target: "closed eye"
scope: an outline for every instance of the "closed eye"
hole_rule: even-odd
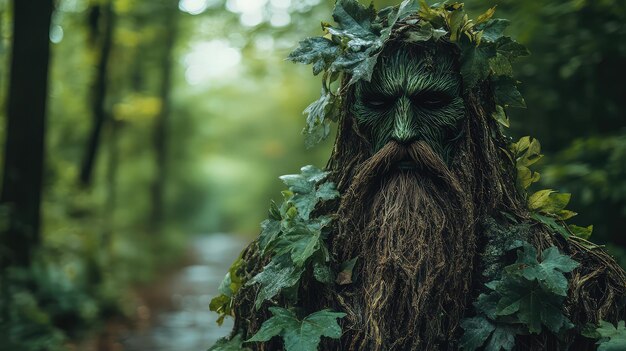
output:
[[[443,107],[447,105],[452,101],[452,97],[448,94],[444,92],[440,91],[424,91],[419,93],[412,96],[412,101],[417,105],[425,108],[432,109],[437,109]]]
[[[390,108],[393,104],[395,100],[394,98],[380,95],[374,95],[372,96],[366,96],[363,100],[364,104],[368,107],[381,110]]]

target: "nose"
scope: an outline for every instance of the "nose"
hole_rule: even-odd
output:
[[[402,144],[408,144],[415,140],[417,136],[410,107],[410,101],[407,97],[403,97],[398,100],[396,110],[392,135],[391,134],[392,139]]]

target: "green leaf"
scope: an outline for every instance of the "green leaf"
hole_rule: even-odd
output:
[[[261,224],[262,231],[259,237],[259,247],[263,255],[272,242],[274,242],[281,231],[281,223],[279,220],[269,219],[265,219]]]
[[[498,53],[503,55],[508,58],[511,62],[520,57],[528,56],[530,53],[526,47],[519,43],[518,43],[509,37],[500,37],[496,42],[496,49]]]
[[[434,33],[434,29],[432,25],[428,22],[427,22],[420,25],[418,29],[407,32],[407,35],[404,41],[411,43],[428,41],[433,37]]]
[[[496,105],[496,110],[492,115],[493,118],[498,122],[507,128],[510,127],[510,123],[509,119],[506,114],[503,107],[499,105]]]
[[[570,225],[572,224],[568,225],[568,229],[572,232],[572,234],[583,239],[588,240],[590,237],[592,233],[593,229],[593,225],[590,225],[586,227],[576,226],[578,225]]]
[[[326,264],[318,262],[315,262],[313,266],[313,271],[315,279],[320,282],[324,284],[332,284],[334,281],[334,275],[330,267]]]
[[[337,322],[337,318],[343,318],[346,313],[333,312],[329,310],[324,310],[313,313],[301,320],[291,311],[280,307],[270,307],[269,309],[273,315],[272,317],[263,323],[259,331],[251,338],[245,342],[261,342],[270,340],[273,336],[282,336],[286,351],[317,351],[322,336],[337,339],[341,336],[341,328]]]
[[[302,130],[306,138],[305,143],[308,149],[325,139],[326,139],[330,132],[329,120],[336,120],[338,111],[338,101],[340,100],[323,86],[320,98],[309,105],[303,112],[303,114],[307,115],[306,122],[306,127]]]
[[[251,351],[251,349],[242,346],[243,343],[241,334],[237,334],[230,340],[227,338],[223,338],[219,340],[215,345],[208,349],[208,351]]]
[[[551,229],[560,234],[565,238],[567,238],[571,235],[569,231],[562,225],[558,223],[556,219],[552,217],[550,217],[536,213],[532,213],[532,218],[542,223],[547,226]]]
[[[340,30],[336,31],[342,34],[330,33],[337,35],[344,35],[352,39],[359,39],[375,37],[373,23],[375,20],[377,14],[372,2],[367,8],[355,0],[338,0],[335,5],[332,16],[335,21],[339,26]]]
[[[460,345],[462,349],[472,351],[480,348],[495,329],[495,325],[485,318],[480,316],[478,317],[469,318],[461,320],[461,326],[465,331],[460,340]]]
[[[490,42],[495,42],[503,36],[503,31],[510,25],[510,21],[503,19],[491,19],[485,23],[477,25],[475,29],[483,32],[482,36],[482,40]]]
[[[598,351],[621,351],[626,350],[626,334],[625,321],[621,320],[618,323],[616,328],[612,323],[605,321],[600,321],[599,326],[596,331],[603,338],[598,341]]]
[[[525,108],[526,106],[525,102],[521,94],[518,90],[516,86],[516,81],[509,77],[501,76],[493,81],[494,94],[496,101],[496,103],[505,107],[514,107]]]
[[[509,326],[497,325],[497,326],[485,347],[485,351],[499,351],[502,349],[508,351],[512,350],[515,345],[515,336],[517,333],[517,328]]]
[[[494,76],[504,76],[513,77],[513,69],[511,64],[508,58],[503,55],[499,53],[494,57],[489,60],[489,65],[492,72]]]
[[[315,76],[324,70],[328,69],[330,66],[341,53],[341,48],[339,44],[323,37],[314,37],[312,38],[307,38],[299,43],[299,47],[292,52],[290,54],[287,59],[294,62],[308,64],[313,64],[313,72]]]
[[[544,250],[541,255],[541,262],[537,262],[536,251],[531,245],[525,245],[523,250],[518,250],[518,259],[513,269],[519,271],[526,279],[531,281],[535,279],[541,282],[543,287],[555,294],[563,297],[567,296],[568,281],[563,273],[567,273],[578,267],[579,263],[570,258],[569,256],[561,254],[557,248],[553,246]]]
[[[480,294],[478,298],[474,303],[475,308],[480,312],[484,314],[489,318],[493,320],[497,319],[497,305],[499,298],[499,294],[494,292],[488,294]]]
[[[264,301],[268,300],[276,296],[284,289],[292,287],[297,284],[304,270],[295,266],[291,260],[289,255],[282,255],[273,259],[269,264],[265,266],[263,270],[251,279],[246,285],[260,284],[255,303],[255,308],[259,309]]]
[[[559,193],[550,189],[546,189],[535,192],[528,198],[528,206],[530,210],[537,212],[548,214],[558,214],[565,209],[571,198],[571,194],[567,193]]]
[[[461,73],[464,83],[464,88],[466,91],[471,89],[479,83],[487,78],[490,72],[489,59],[496,56],[496,51],[494,45],[485,44],[481,44],[477,46],[473,43],[466,41],[462,41],[461,44],[462,53],[461,58]]]

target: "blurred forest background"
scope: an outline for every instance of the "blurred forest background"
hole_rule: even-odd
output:
[[[332,0],[0,0],[0,162],[3,166],[0,212],[1,258],[0,345],[1,350],[132,349],[121,344],[96,341],[104,332],[111,333],[111,321],[146,319],[152,306],[146,303],[145,294],[189,259],[189,247],[197,244],[197,235],[215,233],[207,252],[226,252],[214,244],[231,237],[243,243],[255,235],[271,198],[279,198],[282,187],[277,176],[297,172],[302,165],[324,166],[330,151],[331,140],[312,150],[305,150],[300,132],[304,124],[302,110],[319,95],[319,77],[313,78],[309,68],[283,61],[301,38],[320,33],[319,21],[330,19]],[[516,72],[529,108],[512,112],[512,137],[531,135],[540,139],[546,156],[541,163],[542,186],[573,193],[571,208],[581,214],[573,221],[580,225],[594,224],[593,241],[604,244],[626,267],[626,2],[622,0],[466,1],[474,15],[498,3],[497,16],[513,20],[509,32],[530,49],[533,55],[518,62]],[[206,283],[199,308],[208,310],[208,300],[218,286]],[[211,318],[194,332],[200,333],[215,327]],[[377,8],[397,2],[376,0]],[[225,268],[235,256],[224,258]]]

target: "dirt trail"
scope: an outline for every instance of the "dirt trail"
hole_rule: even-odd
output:
[[[220,328],[215,322],[218,315],[208,310],[209,302],[217,293],[217,288],[229,266],[246,243],[244,238],[228,234],[212,234],[192,238],[188,264],[172,275],[157,283],[143,294],[145,305],[137,306],[137,315],[145,321],[136,328],[123,332],[119,335],[117,344],[120,350],[127,351],[204,351],[218,339],[228,334],[232,326],[232,320],[227,319]]]

